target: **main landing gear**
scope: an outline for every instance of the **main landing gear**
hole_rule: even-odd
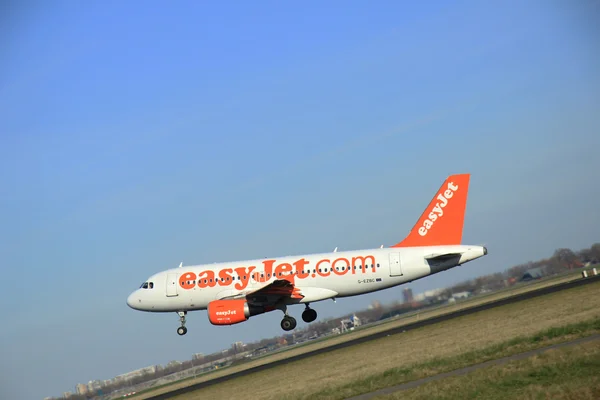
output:
[[[288,315],[285,315],[281,322],[281,326],[283,330],[288,331],[294,330],[297,324],[296,319]]]
[[[315,321],[317,317],[317,313],[316,310],[310,308],[308,303],[307,305],[306,303],[306,308],[303,312],[302,314],[302,318],[304,322],[309,323]]]
[[[288,305],[283,304],[279,304],[275,307],[279,309],[284,312],[284,317],[281,322],[280,324],[282,329],[286,331],[289,331],[294,330],[297,324],[296,319],[288,315],[287,306]]]
[[[288,331],[294,330],[297,324],[296,319],[292,317],[287,314],[287,306],[281,309],[285,315],[281,322],[281,326],[283,330]],[[309,307],[309,304],[306,304],[306,308],[302,314],[302,318],[304,322],[309,323],[315,321],[317,317],[317,312]]]
[[[187,311],[181,311],[177,313],[179,314],[181,325],[178,329],[177,327],[177,333],[181,336],[186,334],[187,333],[187,329],[185,326],[186,321],[186,317]]]

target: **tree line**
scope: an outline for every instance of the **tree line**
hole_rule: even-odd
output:
[[[535,261],[531,261],[511,267],[503,272],[480,276],[471,280],[467,280],[454,285],[445,289],[445,295],[447,296],[452,293],[466,291],[474,294],[478,294],[482,292],[497,290],[514,284],[520,281],[526,272],[533,269],[537,269],[545,277],[553,276],[579,268],[587,264],[598,264],[600,261],[600,243],[596,243],[591,246],[577,251],[567,248],[562,248],[556,249],[550,257]]]

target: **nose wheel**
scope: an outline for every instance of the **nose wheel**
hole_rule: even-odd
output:
[[[302,314],[302,318],[304,322],[309,323],[315,321],[317,317],[317,313],[316,310],[312,309],[307,305],[305,310],[304,310]]]
[[[186,320],[186,316],[187,312],[185,311],[181,311],[177,313],[179,314],[180,320],[181,325],[177,330],[178,335],[182,336],[186,334],[187,333],[187,329],[185,326]]]

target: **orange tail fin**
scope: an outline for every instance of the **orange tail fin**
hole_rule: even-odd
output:
[[[449,176],[438,191],[415,225],[404,240],[390,247],[408,247],[425,246],[448,245],[456,245],[461,244],[467,198],[470,178],[470,174],[460,174]]]

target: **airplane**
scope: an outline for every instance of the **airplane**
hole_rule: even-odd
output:
[[[288,305],[305,304],[302,319],[307,323],[315,321],[318,313],[309,305],[321,301],[360,295],[394,287],[441,272],[487,255],[487,247],[478,245],[462,245],[462,235],[470,178],[470,174],[455,174],[446,179],[414,226],[403,240],[388,247],[350,251],[338,251],[337,246],[334,252],[189,266],[173,268],[152,275],[136,290],[127,297],[127,305],[133,309],[148,312],[177,312],[180,320],[179,335],[187,334],[186,317],[189,311],[207,310],[209,322],[217,326],[239,324],[252,317],[278,309],[284,313],[280,326],[285,331],[294,330],[298,322],[288,312]]]

